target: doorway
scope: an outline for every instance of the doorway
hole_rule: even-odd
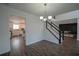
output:
[[[10,42],[11,46],[10,44],[11,48],[11,52],[10,55],[25,55],[26,47],[25,41],[26,43],[25,36],[26,36],[25,33],[26,35],[25,30],[25,19],[23,17],[17,16],[12,16],[11,18],[10,16],[9,23],[10,37]]]

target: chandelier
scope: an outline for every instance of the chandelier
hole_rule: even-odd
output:
[[[55,20],[55,16],[51,17],[53,16],[46,16],[47,12],[46,9],[47,11],[47,5],[48,4],[44,3],[44,11],[45,9],[44,13],[45,15],[44,16],[40,16],[40,20],[44,21],[49,20]]]

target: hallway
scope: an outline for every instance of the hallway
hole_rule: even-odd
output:
[[[11,50],[10,55],[17,56],[21,56],[25,55],[26,50],[25,39],[24,40],[22,36],[16,36],[18,37],[13,37],[11,40]]]

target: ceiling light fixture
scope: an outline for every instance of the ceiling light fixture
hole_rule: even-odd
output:
[[[40,20],[44,21],[49,20],[55,20],[55,15],[54,17],[50,16],[47,16],[46,12],[47,13],[46,9],[47,11],[47,3],[44,3],[44,8],[45,12],[44,10],[45,14],[44,16],[40,16]]]

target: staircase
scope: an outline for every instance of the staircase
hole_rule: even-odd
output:
[[[61,31],[59,27],[54,23],[51,21],[51,22],[47,20],[46,23],[46,29],[56,38],[59,42],[60,45],[61,43],[61,41],[64,40],[64,31]],[[58,33],[59,37],[52,31],[50,30],[53,30],[54,28],[57,33]],[[48,28],[48,25],[52,26],[51,27],[51,29]]]

